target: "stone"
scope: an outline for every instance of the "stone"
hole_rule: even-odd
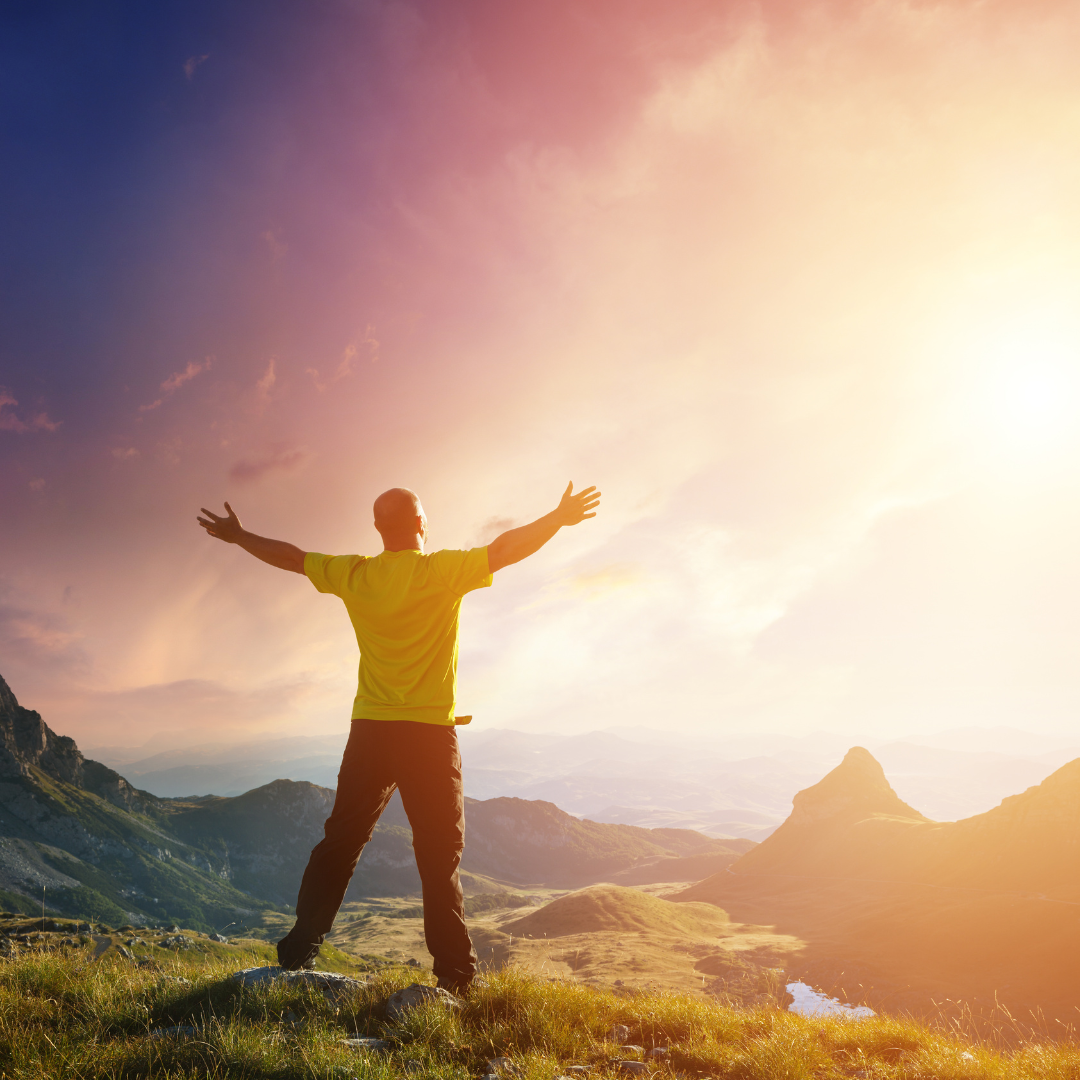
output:
[[[620,1060],[615,1063],[618,1070],[629,1075],[643,1075],[647,1073],[648,1069],[647,1065],[643,1062],[630,1060]]]
[[[392,994],[386,1004],[387,1015],[394,1021],[401,1019],[407,1012],[423,1003],[437,1001],[450,1008],[461,1008],[461,1003],[448,991],[435,987],[414,983],[409,986]]]
[[[574,1065],[566,1067],[565,1072],[574,1078],[579,1078],[586,1077],[591,1070],[592,1066],[582,1065]]]
[[[278,966],[264,966],[238,970],[230,976],[230,981],[237,982],[242,986],[251,986],[269,982],[284,975],[283,969]]]
[[[149,1034],[149,1039],[178,1038],[190,1038],[194,1037],[199,1033],[196,1027],[185,1025],[153,1029]]]
[[[659,1059],[667,1057],[669,1054],[669,1049],[666,1047],[654,1047],[648,1051],[647,1057],[654,1059]]]
[[[160,947],[168,949],[186,950],[194,947],[194,942],[189,938],[181,934],[173,935],[175,936],[162,938],[159,943]]]
[[[359,1036],[351,1036],[343,1039],[342,1043],[350,1049],[376,1052],[381,1051],[388,1051],[390,1048],[390,1043],[385,1040],[373,1037]]]
[[[416,1059],[409,1059],[404,1062],[403,1069],[408,1073],[416,1073],[422,1070],[422,1063]]]
[[[643,1055],[644,1051],[643,1047],[631,1044],[618,1046],[618,1049],[625,1059],[635,1055]]]
[[[629,1040],[630,1030],[626,1025],[614,1025],[609,1034],[609,1040],[619,1044],[625,1043]]]
[[[415,958],[411,958],[406,961],[406,966],[415,967],[420,967],[421,965],[419,961]]]
[[[181,930],[179,926],[174,924],[166,927],[166,932],[172,934],[179,934]]]
[[[116,948],[118,953],[127,960],[134,960],[134,954],[125,945],[117,945]]]
[[[276,965],[238,970],[229,979],[245,987],[269,983],[275,980],[280,980],[290,985],[306,985],[314,987],[329,995],[334,995],[366,986],[365,982],[338,973],[302,970],[298,971],[285,971]]]
[[[228,938],[218,933],[212,933],[208,935],[208,940],[218,943],[227,944],[228,942]]]

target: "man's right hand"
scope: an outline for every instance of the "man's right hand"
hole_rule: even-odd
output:
[[[208,535],[228,543],[238,543],[244,531],[240,521],[228,502],[225,502],[226,516],[222,517],[202,507],[201,511],[209,520],[197,516],[197,521],[206,531]]]
[[[304,573],[305,552],[289,543],[259,536],[244,529],[230,505],[225,502],[226,516],[222,517],[204,508],[202,512],[207,518],[197,517],[198,522],[210,536],[231,544],[237,544],[258,559],[278,568],[300,574]]]

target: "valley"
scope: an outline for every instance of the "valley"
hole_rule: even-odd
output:
[[[900,798],[871,752],[855,746],[823,778],[796,794],[788,819],[762,841],[711,837],[694,830],[591,821],[568,814],[552,802],[505,796],[466,800],[467,846],[461,866],[467,916],[482,968],[514,966],[540,977],[625,989],[677,990],[742,1004],[783,1001],[783,980],[802,980],[845,1001],[926,1016],[952,1009],[989,1017],[1001,1006],[1064,1031],[1074,1019],[1072,978],[1080,953],[1080,862],[1080,760],[1064,764],[1047,778],[981,814],[953,822],[934,821]],[[223,929],[271,944],[287,931],[300,875],[334,800],[332,788],[281,778],[237,796],[162,798],[136,788],[109,767],[84,757],[72,740],[56,734],[0,680],[0,902],[14,913],[77,917],[137,927],[175,922],[205,934]],[[409,822],[395,797],[366,848],[328,942],[344,955],[428,966]]]

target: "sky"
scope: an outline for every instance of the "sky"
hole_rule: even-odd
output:
[[[1069,2],[711,2],[430,0],[204,0],[85,3],[6,3],[0,36],[0,672],[23,703],[84,746],[159,746],[345,731],[355,686],[356,646],[340,602],[203,534],[194,517],[229,500],[248,529],[326,553],[379,552],[370,506],[382,489],[404,484],[421,494],[435,547],[474,547],[553,508],[567,481],[603,489],[601,511],[463,602],[458,708],[481,726],[562,732],[631,725],[710,736],[831,730],[880,738],[976,727],[1069,733],[1080,708],[1080,424],[1080,12]]]

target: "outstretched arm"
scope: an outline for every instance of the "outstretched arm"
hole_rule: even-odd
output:
[[[222,517],[202,508],[206,518],[198,517],[197,521],[206,531],[208,535],[228,543],[236,544],[257,558],[277,568],[303,574],[305,552],[289,543],[259,536],[244,529],[227,501],[224,506],[228,516]]]
[[[574,495],[572,481],[567,487],[557,508],[550,513],[527,525],[507,531],[496,538],[488,547],[489,570],[493,573],[506,566],[517,562],[533,554],[552,538],[561,527],[574,525],[588,518],[595,517],[595,509],[599,504],[601,494],[593,485]]]

